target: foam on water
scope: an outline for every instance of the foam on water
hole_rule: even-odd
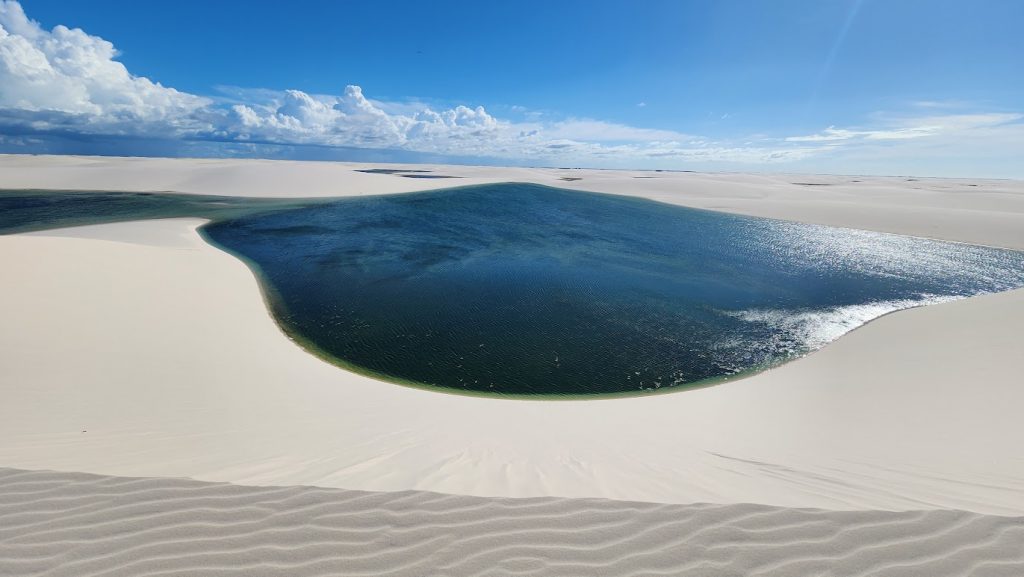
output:
[[[751,309],[739,311],[728,311],[724,313],[746,322],[762,325],[779,334],[775,345],[780,345],[780,352],[800,354],[818,349],[869,322],[887,314],[911,308],[954,301],[965,297],[952,295],[923,295],[917,299],[900,299],[834,307],[818,310],[768,309]]]

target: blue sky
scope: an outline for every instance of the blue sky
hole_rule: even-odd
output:
[[[600,1],[492,2],[169,2],[0,0],[0,151],[116,154],[229,155],[330,159],[479,162],[532,165],[1024,177],[1024,2],[1013,0]]]

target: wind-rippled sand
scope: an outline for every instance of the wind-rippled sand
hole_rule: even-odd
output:
[[[592,499],[537,498],[525,499],[480,498],[413,491],[389,493],[303,487],[255,487],[174,479],[118,477],[0,469],[0,576],[271,575],[386,575],[419,577],[439,575],[572,575],[775,576],[808,575],[853,576],[1013,576],[1024,575],[1024,518],[981,515],[959,511],[831,511],[748,505],[672,505]]]

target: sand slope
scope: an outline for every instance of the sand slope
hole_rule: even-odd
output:
[[[788,576],[801,575],[913,577],[994,576],[1017,577],[1024,574],[1024,518],[988,516],[956,511],[874,512],[838,512],[745,505],[664,505],[593,499],[487,499],[420,492],[378,493],[302,487],[260,488],[172,479],[129,478],[0,469],[0,576],[39,576],[256,575],[531,576]]]
[[[950,508],[1001,514],[1024,514],[1024,447],[1020,443],[1019,407],[1024,406],[1024,359],[1019,354],[1018,328],[1024,325],[1024,290],[911,310],[882,318],[809,357],[755,377],[715,387],[667,395],[603,401],[514,401],[456,396],[383,383],[340,370],[304,352],[281,333],[268,314],[251,271],[238,260],[204,243],[193,230],[202,221],[182,219],[107,225],[0,238],[0,258],[6,273],[0,280],[0,399],[0,465],[29,469],[50,469],[134,476],[166,476],[267,485],[300,484],[383,491],[420,490],[495,497],[595,497],[670,503],[747,503],[837,509],[895,509]]]

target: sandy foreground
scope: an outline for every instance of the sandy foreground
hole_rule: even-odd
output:
[[[0,519],[0,575],[45,574],[71,560],[55,553],[99,523],[113,551],[121,526],[141,529],[137,559],[183,556],[189,520],[161,533],[161,514],[193,495],[227,505],[225,514],[191,503],[222,522],[250,524],[226,543],[243,552],[207,551],[208,567],[266,566],[266,551],[317,534],[296,550],[331,542],[375,538],[360,550],[375,569],[358,569],[359,554],[343,554],[337,571],[300,563],[285,573],[408,574],[637,574],[637,567],[674,574],[817,575],[832,567],[838,575],[1024,574],[1024,386],[1019,332],[1024,325],[1024,290],[905,311],[881,318],[804,359],[747,379],[676,394],[598,401],[509,401],[442,394],[383,383],[343,371],[306,353],[284,336],[269,316],[252,273],[239,261],[200,240],[196,218],[103,225],[0,237],[0,468]],[[863,177],[751,175],[417,166],[461,179],[415,179],[352,171],[372,165],[231,160],[191,160],[0,156],[0,188],[148,190],[264,196],[376,194],[490,182],[519,181],[638,196],[703,208],[1024,249],[1024,182]],[[349,490],[279,489],[275,495],[307,511],[329,501],[333,520],[306,530],[286,511],[264,515],[268,491],[173,480],[169,477],[265,486],[311,485]],[[100,549],[73,549],[86,557],[76,574],[113,570],[112,552]],[[480,541],[477,561],[467,551],[445,559],[468,534]],[[165,478],[142,481],[30,470],[72,471],[107,476]],[[70,507],[83,511],[73,524],[56,514]],[[630,540],[639,533],[662,545],[645,548]],[[484,521],[479,511],[491,511],[505,521]],[[388,561],[389,546],[409,555]],[[593,537],[577,544],[574,527]],[[144,487],[138,494],[110,487]],[[520,502],[505,497],[549,498]],[[396,495],[352,493],[404,491]]]
[[[1019,545],[1024,536],[1024,519],[950,511],[885,512],[859,511],[844,512],[745,505],[670,505],[590,499],[488,499],[421,492],[385,493],[303,487],[264,488],[169,479],[143,479],[0,469],[0,517],[9,522],[0,527],[0,568],[9,567],[12,574],[78,577],[99,574],[111,576],[233,574],[250,576],[381,575],[420,577],[427,575],[669,575],[685,577],[772,575],[873,575],[917,577],[992,576],[1019,577],[1024,557]],[[59,505],[80,504],[71,516]]]

